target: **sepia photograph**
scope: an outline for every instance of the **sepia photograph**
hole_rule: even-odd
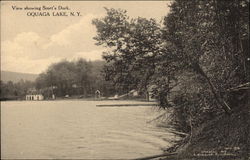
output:
[[[59,159],[106,160],[250,160],[250,64],[249,41],[249,0],[179,0],[135,1],[131,0],[123,1],[116,0],[106,1],[94,0],[64,1],[2,0],[1,5],[1,52],[0,107],[1,121],[1,159]]]

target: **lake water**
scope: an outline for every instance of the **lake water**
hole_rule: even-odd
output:
[[[109,104],[118,103],[116,104],[134,103],[138,104],[140,102],[126,101],[91,101],[63,100],[61,101],[17,101],[1,102],[1,158],[8,158],[13,159],[18,158],[45,159],[49,158],[56,159],[125,159],[149,156],[162,153],[162,149],[171,145],[170,140],[173,140],[175,137],[164,129],[156,127],[155,123],[148,122],[161,113],[151,106],[121,107],[96,107],[97,104]]]

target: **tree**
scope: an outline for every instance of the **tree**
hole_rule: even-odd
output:
[[[81,59],[77,59],[79,60],[75,63],[76,71],[75,69],[76,77],[76,85],[80,87],[81,88],[81,92],[80,93],[86,96],[87,92],[89,93],[94,92],[93,89],[92,83],[91,82],[94,78],[93,79],[91,74],[92,72],[92,67],[91,63],[86,61],[87,60]]]
[[[1,94],[0,97],[4,99],[23,99],[25,96],[29,88],[30,88],[34,87],[34,83],[30,81],[25,81],[21,79],[21,80],[15,83],[11,82],[13,81],[3,82],[1,80],[1,87],[0,85],[1,90]]]
[[[49,66],[46,72],[40,74],[36,80],[36,88],[44,91],[44,95],[47,97],[51,97],[52,94],[56,94],[56,96],[75,95],[80,95],[85,97],[94,95],[95,90],[99,89],[103,93],[109,93],[105,91],[114,87],[102,82],[103,78],[101,74],[101,70],[103,67],[104,63],[103,61],[97,62],[86,61],[85,59],[80,58],[75,61],[68,61],[64,60],[53,64]]]
[[[175,0],[171,6],[171,12],[166,16],[164,21],[163,38],[165,42],[166,50],[163,54],[160,69],[168,74],[172,74],[172,78],[177,84],[174,92],[171,86],[175,86],[174,83],[167,83],[161,82],[169,78],[164,76],[159,79],[162,85],[158,85],[157,91],[159,95],[163,91],[162,98],[160,100],[163,108],[168,107],[172,107],[173,109],[176,128],[182,131],[190,134],[188,142],[192,142],[193,135],[195,134],[198,139],[198,133],[209,137],[206,132],[199,130],[199,127],[208,126],[208,122],[220,117],[224,117],[219,120],[225,121],[228,117],[238,115],[245,117],[249,116],[248,112],[249,108],[248,104],[249,94],[245,89],[234,93],[229,90],[238,86],[246,86],[250,80],[249,76],[250,72],[249,68],[250,64],[247,60],[248,53],[249,31],[248,32],[249,1],[244,0],[236,1],[221,1],[217,0],[209,1],[187,1]],[[229,116],[220,116],[227,112]],[[247,137],[245,133],[238,137]],[[216,124],[210,123],[216,126],[214,130],[218,129]],[[243,146],[247,149],[246,144],[240,144]],[[250,125],[246,123],[246,128]]]
[[[132,89],[136,88],[143,91],[146,91],[156,68],[155,61],[156,56],[160,53],[161,45],[162,43],[160,38],[161,36],[160,25],[155,22],[154,18],[149,20],[145,18],[141,18],[131,19],[126,15],[126,11],[118,9],[119,10],[105,8],[107,13],[106,17],[101,19],[97,19],[93,20],[93,24],[97,27],[97,36],[93,38],[97,41],[97,45],[102,45],[109,48],[109,52],[105,52],[103,56],[107,63],[104,68],[106,80],[112,80],[115,85],[119,88],[124,90],[127,92]]]
[[[195,72],[205,80],[210,88],[213,95],[218,104],[228,113],[231,109],[224,98],[225,90],[233,86],[247,81],[246,67],[244,67],[246,60],[244,57],[243,49],[238,48],[237,52],[236,47],[240,45],[241,40],[245,39],[243,35],[248,34],[245,29],[239,30],[240,26],[246,26],[245,19],[247,16],[246,12],[241,12],[240,5],[246,9],[247,5],[246,1],[238,2],[231,2],[225,5],[224,1],[176,1],[171,6],[171,12],[165,19],[164,39],[168,42],[168,50],[167,54],[176,58],[174,64],[179,61],[179,67],[188,69]],[[234,68],[241,69],[246,73],[240,72],[238,76],[233,76],[237,72]],[[243,20],[236,18],[238,13],[242,13]],[[238,27],[234,25],[238,23]],[[237,42],[234,38],[238,38]]]

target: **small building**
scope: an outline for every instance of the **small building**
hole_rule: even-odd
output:
[[[33,94],[29,95],[30,94],[26,95],[26,100],[35,100],[33,101],[43,100],[44,98],[44,96],[40,94]]]
[[[98,100],[101,96],[101,92],[98,90],[96,90],[95,93],[95,98],[98,98]]]
[[[40,93],[40,91],[35,90],[37,89],[32,88],[28,90],[25,98],[26,100],[33,101],[34,100],[35,101],[44,100],[44,96]]]

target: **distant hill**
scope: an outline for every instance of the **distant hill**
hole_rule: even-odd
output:
[[[5,71],[1,71],[1,80],[5,82],[9,81],[16,82],[20,81],[22,79],[24,80],[35,81],[35,80],[38,76],[38,74],[22,73],[17,72]]]

